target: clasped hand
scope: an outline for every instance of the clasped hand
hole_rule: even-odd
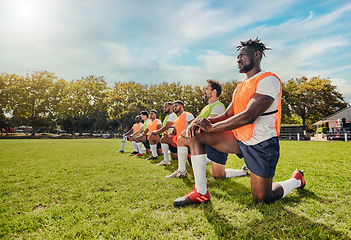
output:
[[[186,135],[191,138],[203,131],[206,132],[211,132],[213,128],[211,122],[206,118],[199,118],[201,119],[197,119],[192,122],[187,129]]]

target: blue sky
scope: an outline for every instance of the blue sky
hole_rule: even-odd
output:
[[[258,37],[273,50],[267,52],[262,64],[263,70],[275,72],[284,82],[298,76],[330,78],[349,103],[351,100],[351,1],[317,1],[295,0],[283,1],[270,0],[262,1],[257,0],[251,1],[198,0],[194,1],[168,0],[161,1],[151,0],[122,1],[113,0],[0,0],[0,72],[13,73],[24,75],[27,71],[48,70],[69,81],[92,75],[103,76],[110,86],[117,81],[132,81],[150,84],[166,82],[175,82],[188,83],[202,86],[209,77],[224,83],[233,80],[243,80],[246,76],[238,72],[235,59],[237,54],[236,47],[240,41]]]

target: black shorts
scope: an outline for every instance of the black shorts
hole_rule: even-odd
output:
[[[207,156],[210,160],[214,162],[222,165],[226,165],[227,157],[228,157],[228,153],[221,152],[210,146],[206,145],[206,148]]]
[[[143,142],[144,145],[146,149],[150,149],[150,146],[149,141],[146,137],[146,142]]]
[[[144,141],[143,143],[146,149],[150,149],[151,148],[150,145],[149,141],[147,138],[145,143]],[[157,143],[157,149],[161,148],[161,144],[159,143]]]
[[[169,149],[171,153],[177,153],[177,147],[172,146],[174,145],[167,144],[169,145]]]
[[[251,172],[263,178],[272,178],[275,174],[276,165],[277,165],[279,157],[279,144],[278,137],[274,137],[259,143],[255,145],[246,145],[239,140],[238,143],[243,155],[245,163]]]

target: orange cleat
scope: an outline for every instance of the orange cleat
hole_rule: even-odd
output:
[[[298,179],[296,180],[301,180],[301,184],[300,187],[297,188],[300,189],[304,188],[306,183],[304,177],[303,170],[299,171],[301,170],[296,169],[293,174],[292,177],[293,178]]]
[[[195,187],[194,185],[192,190],[187,194],[183,197],[178,198],[174,200],[174,205],[177,206],[184,206],[192,204],[198,204],[205,203],[210,201],[210,196],[208,190],[207,191],[205,195],[198,193]]]

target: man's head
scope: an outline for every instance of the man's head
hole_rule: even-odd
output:
[[[262,43],[260,39],[256,38],[255,40],[250,39],[246,41],[242,42],[241,40],[241,45],[237,46],[237,51],[238,49],[239,53],[237,57],[237,61],[240,73],[246,73],[250,71],[255,67],[260,70],[260,63],[263,55],[264,56],[265,56],[265,52],[266,50],[270,50],[272,49],[266,47],[265,44]]]
[[[141,122],[142,118],[141,115],[137,115],[135,118],[135,122],[137,123]]]
[[[217,81],[210,79],[207,80],[207,85],[204,87],[203,92],[203,97],[205,100],[209,100],[209,99],[213,98],[217,99],[220,95],[222,90],[221,84]]]
[[[143,121],[146,121],[148,119],[149,115],[150,114],[146,111],[141,111],[140,114]]]
[[[178,100],[179,101],[174,101],[173,104],[173,108],[175,113],[179,116],[184,110],[184,106],[183,102]]]
[[[167,115],[173,112],[173,104],[170,102],[165,102],[163,106],[163,110],[166,115]]]
[[[153,109],[151,110],[150,111],[150,119],[155,120],[157,116],[157,111]]]

